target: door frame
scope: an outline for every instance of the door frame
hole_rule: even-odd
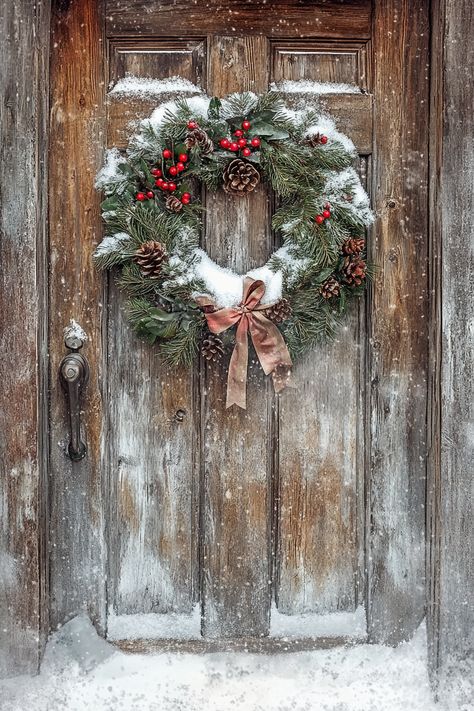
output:
[[[10,106],[10,112],[0,113],[0,122],[8,135],[9,169],[0,173],[2,195],[10,194],[1,215],[11,214],[18,203],[18,196],[11,192],[12,185],[22,185],[21,204],[35,207],[20,214],[19,221],[2,221],[2,239],[9,250],[3,265],[12,280],[21,269],[22,299],[39,306],[29,312],[29,327],[26,334],[14,302],[7,301],[2,315],[9,330],[8,347],[0,357],[10,376],[10,387],[2,389],[3,431],[9,433],[9,453],[1,452],[4,471],[20,470],[20,476],[11,483],[4,478],[0,484],[8,513],[17,523],[0,545],[3,554],[22,561],[11,589],[0,591],[0,623],[9,630],[0,644],[6,662],[0,668],[3,674],[36,671],[49,628],[49,582],[47,540],[49,524],[48,485],[50,458],[46,435],[49,424],[47,381],[47,357],[49,300],[47,290],[47,188],[48,112],[50,3],[46,0],[37,8],[24,0],[4,7],[2,19],[9,28],[20,27],[20,42],[5,43],[3,51],[9,79],[20,71],[24,99],[11,104],[9,80],[0,84],[3,105]],[[455,303],[463,307],[456,315],[461,325],[468,323],[467,274],[459,273],[458,251],[467,250],[474,225],[473,213],[464,208],[454,244],[451,229],[453,196],[459,195],[459,206],[468,205],[468,180],[453,168],[449,155],[455,155],[471,120],[466,114],[464,126],[452,124],[452,104],[461,113],[472,97],[472,86],[466,89],[456,71],[474,28],[467,0],[456,6],[447,0],[416,2],[417,22],[420,14],[430,18],[431,40],[430,108],[430,191],[429,258],[431,302],[428,422],[427,513],[428,530],[427,563],[428,590],[427,608],[432,678],[451,653],[461,655],[474,646],[473,636],[457,640],[454,631],[457,624],[469,621],[471,612],[459,604],[467,590],[449,581],[447,561],[468,572],[463,582],[473,584],[472,553],[460,540],[460,520],[473,528],[472,501],[458,497],[450,482],[463,481],[469,486],[469,452],[455,453],[452,448],[441,448],[441,406],[444,426],[458,428],[468,423],[470,395],[468,386],[458,392],[458,409],[441,398],[442,386],[450,385],[454,362],[469,362],[468,336],[451,341],[449,308]],[[400,18],[412,17],[416,10],[408,0],[393,0],[383,4],[383,12],[396,12]],[[376,619],[372,626],[372,640],[396,642],[392,634],[387,640]],[[18,397],[31,404],[23,407],[25,428],[18,428]],[[405,62],[417,62],[415,42],[405,53]],[[60,3],[66,13],[74,11],[74,3]],[[11,369],[11,363],[23,363],[29,375],[21,369]],[[455,273],[459,282],[454,288],[448,278]],[[25,260],[36,267],[24,274]],[[29,165],[28,182],[24,180],[25,164]],[[382,9],[382,3],[375,3],[375,15]],[[450,41],[455,37],[464,41],[456,46]],[[15,159],[20,149],[24,159],[20,163]],[[389,129],[387,118],[379,134]],[[399,206],[387,205],[395,215]],[[403,92],[394,101],[403,103]],[[21,128],[17,133],[12,128],[14,122]],[[374,24],[380,34],[383,23]],[[379,51],[388,51],[381,41]],[[442,309],[441,294],[446,296]]]

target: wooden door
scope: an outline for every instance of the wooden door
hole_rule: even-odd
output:
[[[134,630],[132,614],[154,615],[158,623],[189,617],[199,605],[202,637],[216,640],[267,636],[276,622],[302,614],[345,612],[353,623],[366,613],[370,638],[394,641],[409,636],[422,617],[424,604],[424,445],[426,421],[426,234],[427,76],[423,66],[428,40],[426,10],[393,0],[372,9],[370,0],[343,2],[275,2],[145,3],[140,0],[58,2],[53,12],[50,179],[51,510],[50,533],[51,622],[53,627],[85,607],[103,632],[118,637],[126,619]],[[216,96],[239,90],[267,91],[270,83],[304,79],[357,84],[361,93],[328,95],[320,99],[359,148],[359,170],[372,195],[378,218],[370,246],[379,271],[368,302],[360,304],[334,344],[316,350],[294,369],[297,388],[275,398],[258,367],[250,370],[247,411],[225,410],[225,365],[178,372],[164,366],[155,350],[138,342],[128,330],[117,286],[93,270],[91,254],[101,238],[100,199],[93,186],[107,147],[125,147],[130,121],[148,115],[161,98],[109,93],[126,74],[157,79],[180,75]],[[221,192],[208,196],[202,243],[214,259],[241,272],[264,262],[279,241],[269,228],[273,200],[264,186],[238,203]],[[64,398],[57,384],[57,367],[64,352],[62,330],[74,318],[90,337],[84,350],[92,371],[82,418],[89,456],[78,464],[66,457],[67,422]]]

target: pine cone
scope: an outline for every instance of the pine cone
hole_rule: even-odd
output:
[[[185,140],[185,144],[188,149],[193,147],[198,146],[202,155],[207,155],[213,152],[214,148],[213,141],[203,129],[198,127],[189,131],[186,139]]]
[[[365,240],[362,238],[350,238],[345,241],[342,246],[342,250],[343,254],[348,255],[353,255],[360,254],[364,250],[365,244]]]
[[[135,252],[134,260],[139,266],[143,275],[154,279],[158,278],[160,273],[163,262],[167,259],[167,255],[165,247],[160,242],[154,241],[148,241],[140,246],[140,248]]]
[[[320,140],[321,134],[318,132],[307,137],[304,141],[305,144],[311,146],[311,147],[315,147],[320,144]]]
[[[224,190],[229,193],[243,195],[254,190],[260,180],[260,174],[251,163],[242,160],[237,158],[231,161],[226,168],[223,175],[224,185]]]
[[[342,271],[344,275],[344,281],[352,286],[359,286],[366,277],[366,262],[358,255],[349,255],[345,257]]]
[[[331,276],[322,284],[320,288],[320,292],[324,299],[328,300],[328,299],[339,296],[340,292],[340,284],[335,277]]]
[[[180,199],[173,195],[169,195],[166,200],[165,205],[168,210],[175,213],[179,213],[183,208],[183,204]]]
[[[222,340],[215,334],[209,333],[203,341],[202,343],[201,350],[202,356],[209,362],[215,362],[221,359],[224,352],[224,345]]]
[[[285,298],[281,298],[280,300],[271,306],[267,309],[263,311],[264,315],[276,324],[281,323],[288,319],[292,315],[292,310],[289,301]]]

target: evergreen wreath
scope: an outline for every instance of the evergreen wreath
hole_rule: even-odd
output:
[[[236,329],[226,327],[222,340],[216,327],[211,334],[209,313],[242,307],[244,284],[263,283],[257,310],[278,328],[292,358],[296,358],[319,342],[333,335],[350,302],[363,292],[370,271],[366,259],[364,232],[373,219],[366,193],[353,166],[357,155],[353,143],[336,129],[333,120],[308,104],[300,110],[291,109],[277,92],[272,91],[258,96],[250,92],[230,95],[223,99],[200,96],[168,102],[158,107],[133,136],[125,155],[113,148],[97,178],[96,186],[105,192],[102,211],[107,234],[93,256],[96,264],[101,270],[119,266],[119,283],[128,295],[127,314],[136,333],[151,343],[158,342],[166,363],[190,366],[199,352],[209,361],[219,360],[226,346],[234,342]],[[201,185],[214,192],[221,187],[236,198],[251,193],[262,180],[274,191],[279,207],[272,217],[272,227],[281,236],[282,246],[274,252],[266,264],[241,276],[216,264],[199,245],[202,209]]]

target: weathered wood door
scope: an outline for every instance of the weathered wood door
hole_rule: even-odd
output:
[[[427,21],[424,3],[389,2],[373,5],[369,0],[336,1],[145,3],[141,0],[56,1],[53,13],[50,165],[50,297],[51,467],[50,574],[52,627],[85,607],[103,631],[117,629],[117,617],[139,613],[188,615],[200,603],[203,637],[218,639],[267,636],[277,611],[286,615],[366,610],[370,637],[392,641],[408,636],[421,620],[424,604],[424,450],[426,419],[426,292]],[[247,412],[225,409],[225,365],[175,372],[164,367],[156,351],[136,341],[127,327],[117,287],[94,271],[90,254],[101,239],[100,198],[93,188],[107,146],[125,147],[129,120],[146,116],[160,99],[108,94],[108,89],[126,74],[157,79],[180,75],[218,96],[238,90],[266,91],[271,82],[302,79],[356,84],[360,94],[336,94],[321,98],[359,148],[361,174],[372,194],[379,221],[371,237],[372,258],[380,267],[368,301],[361,304],[334,344],[314,351],[295,370],[297,388],[275,398],[258,368],[251,369]],[[272,200],[265,187],[238,203],[221,193],[208,197],[203,244],[213,258],[242,272],[265,261],[279,240],[269,229]],[[79,322],[90,337],[84,349],[92,370],[82,420],[89,453],[84,461],[73,464],[64,453],[68,435],[65,401],[57,380],[57,369],[64,352],[62,333],[71,318]]]

